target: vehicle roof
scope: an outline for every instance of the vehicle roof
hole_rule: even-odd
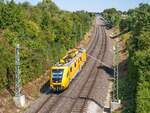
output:
[[[81,48],[79,50],[78,48],[78,53],[74,58],[70,59],[70,61],[64,64],[62,64],[58,63],[60,62],[56,63],[56,65],[51,68],[60,68],[61,70],[61,68],[70,66],[74,61],[80,57],[82,53],[86,51],[85,49]]]

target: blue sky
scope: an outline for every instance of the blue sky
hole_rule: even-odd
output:
[[[62,9],[71,11],[80,10],[85,10],[94,12],[98,12],[102,11],[107,8],[116,8],[116,9],[124,11],[129,9],[137,7],[139,3],[149,3],[150,5],[150,0],[53,0],[57,5],[58,6]],[[39,2],[41,0],[15,0],[18,2],[29,1],[33,4],[35,4]]]

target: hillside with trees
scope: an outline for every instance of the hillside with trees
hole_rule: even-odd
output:
[[[129,40],[127,42],[127,49],[129,53],[128,64],[128,74],[124,81],[123,80],[120,86],[119,86],[121,90],[120,93],[120,98],[125,101],[126,101],[125,107],[123,110],[124,113],[149,113],[150,107],[150,58],[150,5],[148,4],[143,4],[141,3],[137,8],[129,10],[126,12],[122,12],[121,16],[122,15],[126,14],[126,18],[121,18],[120,20],[117,16],[113,16],[117,13],[109,13],[105,11],[103,13],[105,19],[106,17],[107,21],[112,21],[111,19],[113,17],[116,19],[113,19],[119,22],[118,26],[120,27],[120,32],[127,30],[131,33]],[[107,11],[111,12],[110,11],[114,12],[114,10],[110,9]],[[115,22],[111,23],[115,26],[116,26]],[[109,18],[107,17],[111,17],[111,18]],[[120,13],[119,11],[118,14]]]
[[[34,6],[27,2],[16,4],[13,0],[5,2],[4,0],[0,0],[0,63],[0,90],[14,85],[15,77],[15,48],[17,43],[19,43],[21,47],[20,53],[21,61],[21,73],[22,83],[24,84],[37,78],[41,76],[50,66],[58,61],[65,54],[68,49],[75,47],[77,42],[78,42],[82,39],[86,32],[88,32],[95,16],[91,13],[85,12],[86,11],[70,12],[61,10],[50,0],[45,0],[41,2]]]

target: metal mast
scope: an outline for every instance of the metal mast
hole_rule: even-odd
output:
[[[21,88],[21,84],[20,71],[20,59],[19,52],[20,48],[18,43],[16,46],[16,76],[15,89],[15,96],[18,97],[20,96]]]
[[[114,60],[113,58],[114,62],[113,61],[114,69],[114,78],[113,91],[113,102],[118,102],[119,101],[118,94],[118,79],[119,71],[118,67],[119,61],[119,48],[118,41],[117,41],[114,48],[113,47],[114,53]]]

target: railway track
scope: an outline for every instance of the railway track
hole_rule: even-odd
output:
[[[90,74],[94,76],[90,76],[90,78],[89,78],[87,83],[85,84],[84,88],[79,96],[78,100],[77,98],[74,104],[71,108],[70,112],[67,113],[82,113],[86,112],[87,101],[90,100],[90,97],[92,90],[94,87],[95,82],[97,78],[97,76],[99,76],[100,71],[101,70],[97,69],[97,64],[99,63],[95,62],[95,67],[91,72]],[[102,42],[99,53],[97,58],[102,61],[103,61],[105,53],[106,47],[106,42],[107,44],[106,40],[106,36],[102,35],[105,37],[102,38]],[[101,33],[104,33],[103,28],[101,28]]]
[[[91,72],[87,72],[87,75],[85,79],[84,77],[84,81],[79,81],[75,86],[76,88],[71,88],[72,90],[69,94],[67,91],[66,97],[72,96],[71,97],[73,98],[71,99],[69,98],[65,99],[67,98],[62,98],[62,101],[66,102],[66,103],[64,106],[63,103],[59,103],[58,101],[56,108],[55,106],[53,110],[52,108],[49,113],[61,112],[64,113],[71,113],[71,110],[72,108],[79,98],[83,90],[86,86],[87,82],[92,74],[93,74],[94,71],[90,71]],[[99,49],[97,45],[101,44],[102,40],[101,42],[101,38],[99,38],[100,34],[98,31],[99,31],[99,27],[97,27],[96,43],[95,44],[91,51],[88,52],[89,54],[94,52],[98,52],[93,50],[97,49],[97,50]],[[89,66],[89,63],[87,63],[88,66],[86,67],[85,65],[85,69],[86,68],[89,67],[89,68],[90,70],[95,66],[96,62],[97,61],[93,61],[91,62],[95,62],[91,64],[93,65],[90,64],[91,67],[90,68]],[[64,109],[60,109],[61,107],[66,108]],[[81,77],[83,74],[80,74]],[[80,88],[77,88],[78,87],[80,86]],[[97,57],[99,55],[98,53]],[[75,93],[76,91],[76,95]]]
[[[68,113],[82,113],[85,111],[87,104],[88,99],[89,99],[95,84],[96,79],[100,72],[101,71],[97,69],[98,62],[94,61],[88,57],[88,61],[84,66],[83,70],[81,72],[79,77],[78,75],[70,86],[69,89],[60,94],[51,94],[39,105],[37,109],[34,109],[34,108],[26,112],[27,113]],[[93,55],[98,59],[103,60],[104,58],[106,47],[107,40],[106,39],[106,35],[103,27],[102,27],[98,25],[95,30],[95,37],[90,45],[87,49],[88,54]]]
[[[72,98],[77,98],[76,95],[73,95],[75,87],[79,85],[77,84],[80,84],[81,81],[77,81],[79,82],[73,83],[74,87],[68,89],[72,89],[68,91],[67,89],[65,92],[64,91],[62,95],[59,95],[55,101],[56,102],[46,102],[49,104],[45,105],[44,106],[44,107],[37,112],[42,113],[44,113],[49,111],[53,113],[55,112],[54,109],[56,108],[60,108],[57,106],[62,106],[59,104],[62,100],[63,102],[65,98],[63,97],[67,97],[71,95],[72,95]],[[98,42],[101,42],[97,40],[99,40],[98,33],[98,28],[96,28],[95,35],[96,33],[95,37],[96,36],[94,40],[93,40],[95,44],[93,44],[91,48],[88,49],[88,53],[91,54],[93,53],[96,47]],[[88,65],[90,64],[86,63],[84,67],[86,68],[86,66],[89,67]],[[87,81],[85,80],[89,78],[87,77],[85,78],[84,79],[85,83]],[[49,109],[46,108],[46,106],[50,106],[48,107]],[[70,102],[73,100],[70,101],[70,99],[67,100]],[[91,65],[91,69],[93,66],[94,65]],[[50,104],[53,103],[52,105]],[[80,89],[79,91],[81,91]]]

